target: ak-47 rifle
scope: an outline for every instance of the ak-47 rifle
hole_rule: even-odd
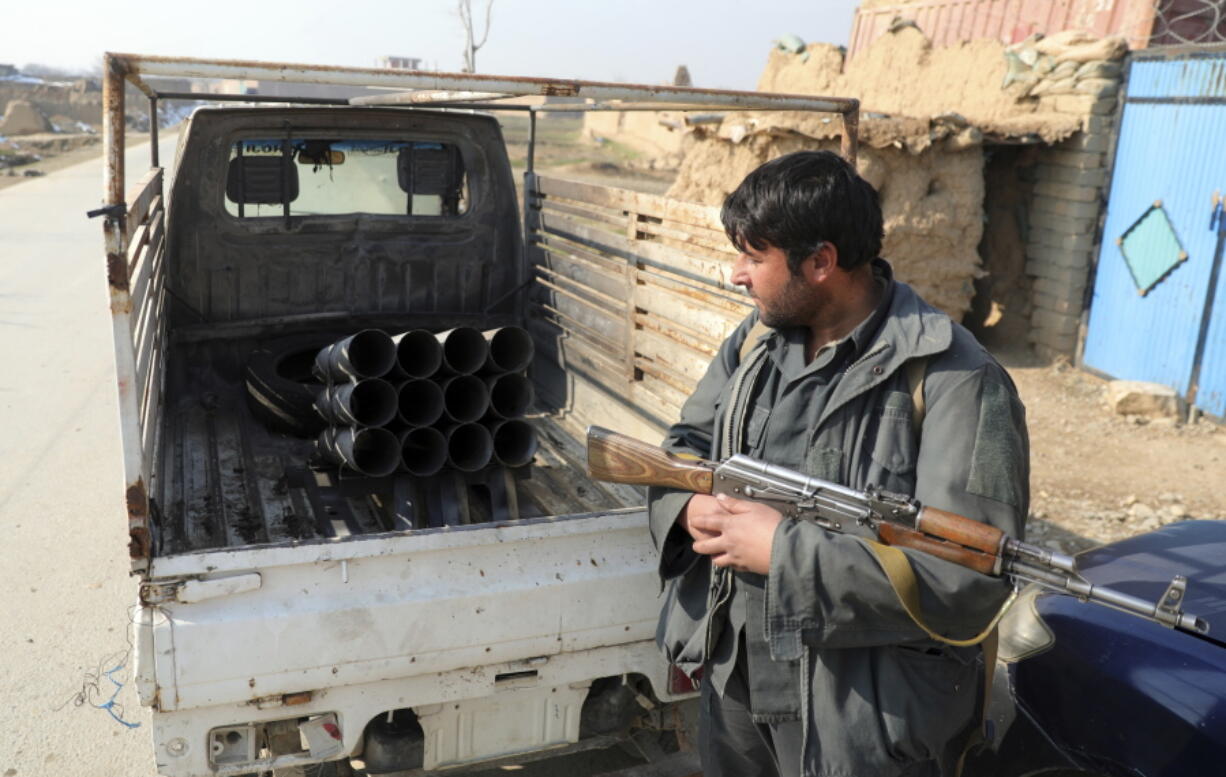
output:
[[[596,480],[637,485],[666,487],[712,495],[724,494],[771,505],[787,518],[810,521],[829,531],[843,532],[846,525],[853,524],[869,527],[883,544],[921,551],[988,575],[1029,582],[1146,618],[1167,626],[1202,634],[1208,633],[1208,623],[1180,608],[1186,593],[1186,578],[1176,575],[1159,602],[1152,602],[1088,582],[1078,571],[1074,557],[1022,542],[987,524],[957,514],[922,505],[917,500],[873,487],[860,491],[737,454],[721,462],[679,456],[658,447],[593,425],[587,430],[588,472]]]

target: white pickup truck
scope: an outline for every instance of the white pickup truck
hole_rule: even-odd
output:
[[[749,309],[728,278],[731,256],[713,210],[652,195],[537,176],[529,149],[522,216],[496,110],[526,110],[533,130],[542,111],[612,108],[835,110],[854,128],[856,101],[564,81],[113,55],[105,57],[107,174],[104,231],[114,328],[132,571],[141,578],[136,634],[136,682],[142,703],[153,707],[153,744],[159,773],[179,777],[282,771],[330,761],[342,774],[359,757],[368,773],[422,771],[612,742],[631,731],[682,732],[693,722],[691,682],[665,665],[653,644],[658,590],[655,555],[638,491],[589,481],[577,433],[593,422],[649,439],[659,437],[721,340]],[[528,466],[365,478],[312,460],[312,439],[296,434],[293,404],[301,401],[310,355],[333,339],[365,329],[438,331],[454,327],[524,327],[534,339],[536,457]],[[183,129],[172,188],[165,192],[154,139],[152,166],[129,190],[123,170],[125,79],[156,103],[201,95],[159,90],[157,76],[272,81],[385,89],[356,99],[241,96],[242,105],[198,109]],[[498,101],[517,94],[590,98],[587,103],[507,105]]]

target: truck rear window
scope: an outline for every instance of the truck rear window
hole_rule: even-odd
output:
[[[455,217],[467,211],[469,199],[467,177],[459,149],[452,144],[422,141],[312,138],[255,138],[236,141],[231,147],[226,172],[225,205],[228,214],[240,218],[261,218],[285,216],[287,204],[289,216],[361,214]]]

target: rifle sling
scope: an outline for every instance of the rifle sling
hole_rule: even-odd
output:
[[[927,626],[922,617],[918,582],[911,564],[904,552],[898,548],[870,540],[864,540],[881,566],[909,617],[929,638],[937,642],[958,647],[969,647],[985,642],[992,633],[1016,597],[1016,590],[1012,591],[1004,604],[980,633],[967,639],[955,639],[942,636]]]

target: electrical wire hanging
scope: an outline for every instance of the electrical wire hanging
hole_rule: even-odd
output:
[[[126,686],[129,678],[130,660],[133,653],[132,627],[136,625],[133,616],[136,606],[128,607],[126,637],[127,645],[124,650],[109,654],[98,661],[95,669],[84,673],[80,688],[54,710],[59,712],[70,704],[75,707],[89,706],[106,711],[111,718],[128,729],[138,728],[143,724],[124,719],[124,705],[119,700],[119,695]],[[104,679],[112,684],[109,695],[103,686]]]

